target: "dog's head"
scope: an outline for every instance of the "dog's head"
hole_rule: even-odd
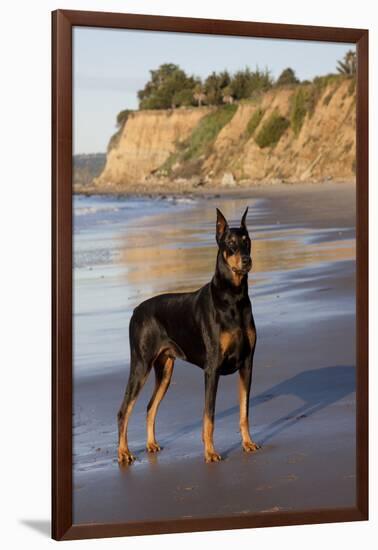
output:
[[[216,232],[216,239],[221,254],[226,264],[233,273],[239,276],[244,275],[249,272],[252,267],[251,250],[251,241],[246,224],[246,220],[248,211],[248,206],[241,219],[240,226],[237,228],[229,227],[227,220],[219,209],[216,209],[217,213]]]

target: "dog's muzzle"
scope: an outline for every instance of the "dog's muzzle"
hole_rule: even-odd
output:
[[[246,274],[247,273],[251,270],[252,266],[252,261],[250,257],[251,256],[243,256],[241,262],[241,268],[239,269],[235,267],[232,268],[232,271],[237,274],[242,275]]]

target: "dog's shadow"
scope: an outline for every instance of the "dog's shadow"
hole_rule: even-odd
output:
[[[298,422],[329,406],[355,391],[355,368],[351,366],[333,366],[305,371],[269,388],[251,399],[251,418],[253,418],[254,407],[258,405],[285,395],[292,395],[302,400],[303,404],[290,412],[263,427],[256,438],[258,443],[262,445],[271,440],[279,433],[289,428]],[[162,440],[162,445],[167,445],[179,438],[201,429],[202,421],[196,421],[179,429]],[[238,405],[216,413],[216,422],[239,413]],[[237,443],[227,450],[224,454],[228,454],[241,444]]]

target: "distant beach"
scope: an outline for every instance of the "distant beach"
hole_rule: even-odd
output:
[[[138,521],[239,514],[354,506],[355,498],[355,184],[331,183],[258,186],[249,189],[227,190],[221,193],[142,197],[118,195],[74,195],[74,523]],[[128,377],[129,361],[128,324],[133,308],[144,299],[163,292],[195,290],[211,279],[216,258],[215,227],[215,208],[219,206],[231,223],[237,221],[248,204],[248,225],[252,239],[254,268],[248,280],[258,335],[251,403],[252,434],[263,449],[252,455],[243,454],[238,438],[237,376],[222,377],[216,407],[215,443],[225,460],[218,464],[205,464],[202,457],[201,422],[203,407],[203,374],[197,367],[177,361],[171,386],[158,414],[157,437],[163,448],[161,454],[150,456],[145,452],[145,409],[154,385],[152,375],[135,407],[129,430],[130,447],[139,459],[132,467],[119,468],[116,458],[116,415]]]

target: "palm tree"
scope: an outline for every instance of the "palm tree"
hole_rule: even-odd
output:
[[[337,71],[341,74],[347,75],[351,76],[356,74],[357,63],[356,52],[350,49],[345,55],[343,59],[337,62]]]

